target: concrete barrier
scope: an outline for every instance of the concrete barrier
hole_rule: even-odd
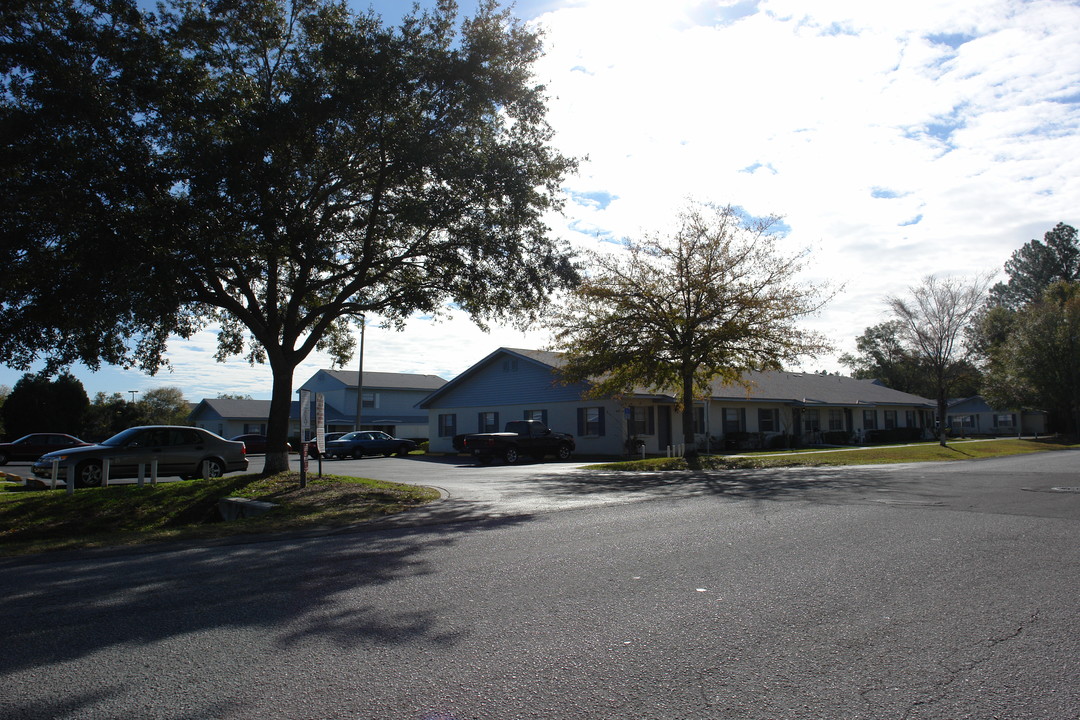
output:
[[[254,517],[265,513],[278,506],[273,503],[245,498],[229,497],[218,501],[219,512],[224,520],[229,521],[242,518]]]

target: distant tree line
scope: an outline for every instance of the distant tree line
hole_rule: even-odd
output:
[[[120,393],[99,392],[90,400],[82,383],[68,372],[63,372],[54,379],[44,374],[25,374],[6,395],[0,392],[0,411],[5,439],[13,440],[33,432],[58,432],[71,434],[89,441],[101,440],[132,426],[155,424],[178,425],[187,423],[190,407],[179,388],[165,387],[145,391],[138,400],[129,400]]]
[[[1060,222],[1040,240],[1033,239],[1014,252],[1004,267],[1007,279],[988,288],[985,277],[967,281],[928,277],[906,297],[888,298],[889,320],[866,329],[856,340],[857,352],[839,358],[856,378],[879,380],[891,388],[939,400],[939,414],[945,416],[941,404],[947,399],[981,394],[992,407],[1007,409],[1035,409],[1048,411],[1053,428],[1075,434],[1080,426],[1080,249],[1075,228]]]

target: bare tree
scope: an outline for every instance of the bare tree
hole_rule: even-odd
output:
[[[892,313],[901,323],[900,336],[909,345],[909,349],[930,372],[936,395],[940,445],[946,446],[945,421],[949,392],[960,369],[965,366],[967,351],[961,340],[965,328],[971,323],[982,304],[989,284],[989,278],[981,276],[970,282],[952,278],[939,278],[931,274],[925,278],[920,286],[909,288],[910,297],[891,296],[885,300]]]

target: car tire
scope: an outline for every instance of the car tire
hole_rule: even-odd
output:
[[[403,445],[397,449],[396,453],[399,457],[403,457],[408,456],[412,449],[407,446]]]
[[[75,473],[75,483],[76,487],[99,487],[102,483],[102,465],[100,461],[89,460],[80,463],[76,466]]]
[[[569,446],[570,445],[562,444],[558,446],[557,452],[557,456],[560,461],[566,461],[570,459],[572,452]]]
[[[195,474],[193,476],[194,479],[208,479],[219,478],[223,476],[225,472],[225,468],[224,464],[220,459],[214,458],[208,458],[198,464]],[[208,466],[205,470],[204,476],[204,465]]]
[[[0,452],[0,466],[5,465],[8,463],[9,459],[7,454],[2,452]]]
[[[512,465],[517,463],[520,457],[517,448],[511,447],[506,449],[504,457],[506,463]]]

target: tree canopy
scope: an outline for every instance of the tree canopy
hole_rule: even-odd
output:
[[[778,251],[777,216],[750,220],[731,207],[691,204],[679,215],[678,228],[670,237],[655,232],[626,242],[611,253],[592,253],[583,280],[548,321],[555,334],[554,347],[566,354],[561,373],[568,382],[589,381],[595,396],[616,395],[641,387],[672,392],[682,406],[684,437],[688,446],[694,446],[693,400],[704,395],[711,381],[718,378],[739,384],[747,371],[776,369],[803,356],[813,356],[827,348],[823,338],[798,326],[798,321],[817,311],[823,304],[822,288],[796,279],[805,262],[805,254],[785,256]]]
[[[84,417],[89,406],[89,400],[83,384],[69,373],[61,373],[55,380],[40,372],[25,375],[17,382],[0,409],[3,417],[3,424],[9,439],[16,439],[26,434],[38,432],[56,432],[77,435],[82,432]]]
[[[893,389],[925,397],[935,397],[937,392],[933,379],[933,374],[904,340],[904,326],[902,321],[893,319],[868,328],[856,340],[857,355],[845,354],[838,359],[840,363],[850,368],[852,377],[860,379],[876,380]],[[975,364],[961,357],[956,363],[952,373],[951,394],[966,397],[980,393],[981,374]]]
[[[15,1],[0,32],[0,131],[5,151],[0,172],[1,224],[13,282],[0,290],[0,362],[25,367],[43,355],[56,367],[75,361],[135,365],[153,373],[162,362],[169,336],[189,337],[207,324],[219,328],[217,359],[238,355],[272,366],[273,386],[268,432],[270,443],[285,448],[294,368],[317,347],[344,363],[354,348],[349,326],[363,313],[376,313],[398,328],[415,312],[437,315],[454,306],[477,320],[534,320],[554,290],[572,285],[577,277],[568,248],[550,237],[543,216],[559,207],[559,185],[576,163],[551,149],[543,87],[534,83],[530,69],[542,50],[540,37],[488,0],[470,18],[458,19],[454,2],[444,0],[432,11],[413,10],[396,29],[330,0],[260,0],[245,3],[174,0],[156,14],[143,13],[133,0]],[[284,450],[267,456],[268,473],[286,467]]]
[[[991,303],[1015,309],[1023,305],[1041,300],[1044,292],[1055,282],[1080,282],[1080,249],[1075,228],[1059,222],[1053,229],[1045,232],[1043,242],[1033,239],[1014,252],[1005,265],[1008,282],[998,283],[990,290]]]

